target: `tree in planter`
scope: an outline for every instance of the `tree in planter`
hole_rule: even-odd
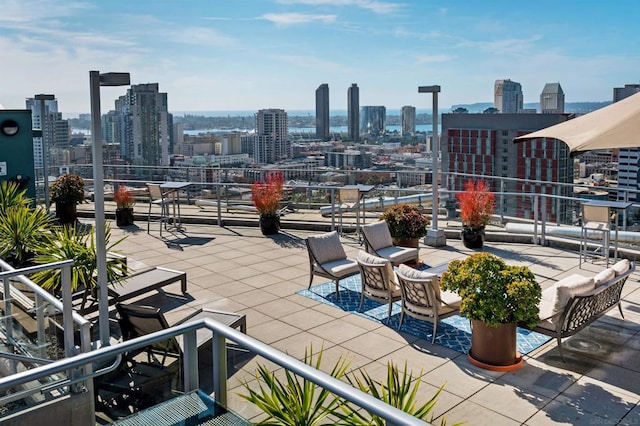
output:
[[[260,226],[262,233],[266,235],[278,233],[280,228],[280,221],[278,211],[283,195],[283,190],[284,180],[282,172],[268,172],[264,182],[258,181],[254,182],[251,187],[252,195],[252,200],[260,216]]]
[[[132,225],[134,221],[133,212],[133,207],[135,204],[135,197],[130,189],[123,185],[119,185],[114,194],[114,200],[116,204],[116,222],[117,226],[127,226]]]
[[[460,312],[472,321],[472,346],[470,352],[470,359],[484,365],[497,367],[517,365],[516,340],[516,324],[521,322],[532,328],[539,322],[539,304],[541,297],[541,288],[534,275],[527,267],[507,265],[503,260],[489,253],[476,253],[462,260],[455,260],[449,263],[448,269],[443,273],[440,283],[442,289],[458,293],[462,300]]]
[[[474,249],[482,247],[484,242],[485,228],[489,223],[493,214],[495,207],[495,195],[488,191],[488,187],[484,181],[478,181],[470,180],[465,183],[463,192],[456,195],[460,208],[460,214],[463,227],[461,234],[461,238],[465,247]]]
[[[85,196],[84,189],[84,181],[80,176],[73,174],[64,174],[56,179],[50,187],[50,193],[51,201],[56,204],[56,216],[61,224],[72,224],[76,222],[77,218],[77,205],[83,201]]]

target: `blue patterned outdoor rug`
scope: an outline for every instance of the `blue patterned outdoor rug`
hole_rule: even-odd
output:
[[[388,304],[379,303],[365,298],[363,305],[362,312],[358,312],[361,290],[361,280],[359,274],[340,281],[340,296],[336,296],[334,282],[328,282],[313,286],[309,289],[300,290],[297,293],[313,300],[328,304],[370,320],[378,322],[397,331],[401,309],[400,301],[393,304],[391,317],[387,323]],[[467,353],[471,345],[471,331],[469,321],[464,317],[456,315],[439,321],[435,343],[462,353]],[[548,341],[551,337],[525,329],[517,328],[517,351],[521,354],[525,355]],[[426,340],[430,342],[432,338],[433,328],[430,321],[420,320],[405,315],[401,331]]]

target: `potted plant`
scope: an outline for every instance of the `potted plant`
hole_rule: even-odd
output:
[[[76,222],[77,218],[77,205],[83,201],[85,196],[84,189],[84,181],[80,176],[73,174],[64,174],[56,179],[50,187],[50,193],[51,201],[56,203],[56,216],[61,224],[72,224]]]
[[[417,206],[405,203],[401,203],[388,207],[381,217],[386,221],[395,245],[410,247],[418,247],[419,243],[419,239],[427,234],[427,227],[430,223],[429,219],[426,215],[422,214]]]
[[[472,362],[485,368],[501,370],[518,368],[523,360],[516,351],[516,324],[520,322],[532,327],[538,323],[539,305],[541,297],[541,288],[534,275],[527,267],[507,265],[503,260],[490,253],[476,253],[464,259],[450,262],[447,271],[443,273],[440,283],[443,289],[456,292],[462,298],[460,312],[472,322],[472,344],[468,356]]]
[[[495,195],[489,191],[484,181],[470,180],[464,184],[464,192],[457,194],[457,198],[459,203],[462,226],[461,238],[466,248],[477,249],[482,248],[484,242],[485,230],[486,225],[489,223],[495,208]]]
[[[114,200],[116,204],[116,223],[118,227],[131,225],[134,223],[133,208],[135,204],[135,197],[130,189],[124,185],[118,185],[117,189],[114,193]]]
[[[280,220],[278,211],[283,194],[283,189],[284,179],[282,173],[278,172],[268,172],[264,181],[257,181],[253,183],[251,188],[252,196],[252,200],[260,216],[259,222],[261,230],[264,235],[275,234],[279,232],[280,228]]]

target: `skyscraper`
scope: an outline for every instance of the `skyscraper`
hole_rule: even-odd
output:
[[[329,84],[323,83],[316,89],[316,137],[324,140],[328,140],[330,136],[330,126],[329,103]]]
[[[540,96],[540,103],[541,113],[545,114],[550,113],[564,113],[565,99],[564,93],[559,83],[546,83]]]
[[[416,126],[415,128],[416,114],[416,108],[413,106],[403,106],[401,112],[401,130],[403,135],[411,135],[415,134]]]
[[[347,121],[348,131],[348,139],[356,142],[359,141],[359,126],[360,122],[359,113],[359,89],[357,84],[353,83],[348,89]]]
[[[383,106],[363,106],[361,112],[360,133],[376,138],[384,134],[386,130],[386,108]]]
[[[619,201],[628,201],[637,202],[640,198],[636,192],[625,190],[638,190],[640,187],[640,180],[638,176],[640,172],[640,149],[636,148],[619,149],[618,162],[618,192],[617,197]],[[625,98],[640,92],[640,84],[627,84],[623,87],[613,88],[613,102],[619,101]]]
[[[34,98],[26,98],[26,108],[32,111],[32,125],[34,129],[42,129],[42,137],[34,137],[34,161],[35,167],[43,167],[43,146],[47,148],[48,152],[48,159],[52,158],[51,152],[59,148],[65,148],[69,146],[69,141],[70,137],[69,132],[68,120],[63,120],[62,115],[58,110],[58,106],[57,99],[49,100],[44,100],[44,117],[42,117],[41,104],[41,100]],[[54,165],[49,162],[49,166]]]
[[[132,85],[127,91],[126,95],[121,96],[116,102],[116,111],[124,117],[124,140],[120,142],[121,155],[132,164],[150,166],[169,165],[169,155],[172,124],[172,118],[168,111],[167,93],[159,93],[159,83],[148,83],[146,84]]]
[[[271,164],[283,160],[292,158],[291,149],[291,143],[288,138],[288,120],[287,113],[282,109],[264,109],[257,112],[256,119],[256,132],[253,155],[255,163],[264,164]]]
[[[509,78],[505,80],[496,80],[494,87],[494,107],[501,113],[520,113],[523,108],[523,96],[521,84],[510,80]]]

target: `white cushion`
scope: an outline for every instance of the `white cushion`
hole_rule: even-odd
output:
[[[553,315],[562,312],[568,302],[573,296],[586,293],[594,289],[595,287],[593,277],[587,277],[577,274],[572,275],[562,279],[554,284],[552,288],[556,288],[552,311]]]
[[[594,276],[594,284],[596,288],[605,283],[613,279],[616,275],[615,270],[612,268],[607,268]]]
[[[359,268],[357,263],[355,261],[347,259],[341,259],[322,264],[322,268],[327,271],[332,275],[336,277],[341,278],[353,275],[359,272]],[[320,270],[319,266],[315,266],[316,270]]]
[[[615,275],[618,276],[628,271],[630,267],[630,263],[628,259],[622,259],[612,266],[612,268],[615,272]]]
[[[393,245],[393,240],[387,225],[386,221],[381,221],[369,224],[362,227],[363,232],[372,248],[376,251],[382,248],[388,247]]]
[[[346,259],[347,257],[343,247],[340,241],[338,233],[335,231],[334,231],[323,234],[309,237],[308,239],[311,250],[319,263],[324,264],[332,261]]]
[[[392,264],[398,264],[406,262],[415,261],[418,257],[418,248],[411,248],[395,246],[390,246],[377,250],[377,251],[380,256],[390,260]]]
[[[551,318],[558,314],[554,309],[557,289],[556,289],[555,285],[548,288],[543,291],[539,306],[539,316],[540,320],[546,320]]]

